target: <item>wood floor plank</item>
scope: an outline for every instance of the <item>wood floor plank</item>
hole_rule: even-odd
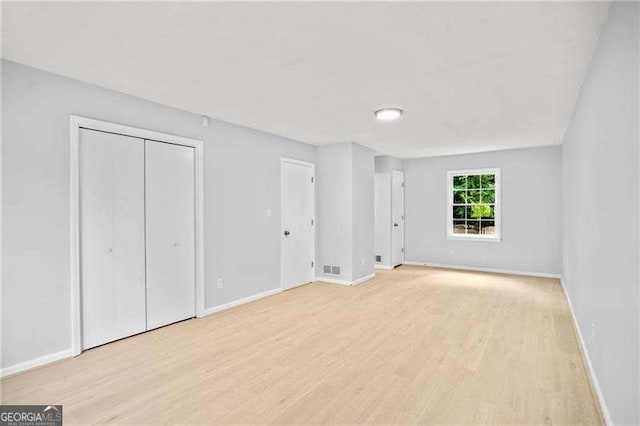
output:
[[[2,379],[2,404],[64,404],[65,423],[102,423],[335,424],[603,424],[572,327],[569,309],[558,280],[407,266],[377,273],[376,278],[354,288],[317,282],[204,318],[187,321],[86,351],[81,356]]]

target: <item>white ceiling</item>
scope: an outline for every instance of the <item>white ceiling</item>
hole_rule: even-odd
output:
[[[2,57],[175,107],[317,145],[353,141],[383,153],[405,158],[557,144],[562,141],[609,6],[605,3],[131,3],[3,4]],[[373,111],[384,106],[398,106],[406,111],[401,120],[391,123],[376,122]]]

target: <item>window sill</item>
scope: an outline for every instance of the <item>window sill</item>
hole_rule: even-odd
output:
[[[501,237],[490,237],[472,236],[452,235],[448,235],[447,239],[450,240],[463,241],[486,242],[501,242]]]

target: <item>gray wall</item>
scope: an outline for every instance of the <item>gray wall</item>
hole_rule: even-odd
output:
[[[350,281],[352,276],[353,219],[352,190],[352,176],[351,143],[342,143],[317,147],[316,181],[318,218],[317,225],[317,236],[316,275],[334,279]],[[322,268],[326,265],[340,266],[341,272],[340,276],[332,275],[325,275]]]
[[[353,180],[352,184],[353,204],[353,269],[352,280],[357,280],[374,273],[375,219],[375,192],[374,179],[375,165],[374,152],[370,149],[355,143],[351,144],[352,150]]]
[[[205,217],[206,307],[212,307],[280,287],[280,156],[315,162],[315,147],[230,124],[213,120],[208,128],[201,127],[199,115],[175,109],[7,61],[2,61],[2,136],[3,144],[2,173],[3,187],[2,366],[5,367],[70,348],[69,193],[69,113],[204,140],[205,168]],[[217,277],[224,277],[224,289],[216,289]],[[267,217],[266,208],[273,209],[273,217]]]
[[[403,162],[402,160],[392,156],[382,155],[384,156],[375,156],[375,173],[389,173],[393,171],[393,170],[402,171],[404,170]]]
[[[392,177],[391,173],[375,173],[375,255],[381,255],[381,261],[374,264],[391,267],[392,239]]]
[[[636,424],[640,422],[638,403],[639,320],[638,267],[638,154],[638,96],[639,4],[613,2],[563,144],[563,278],[600,387],[612,420],[617,424]]]
[[[561,147],[497,151],[487,153],[404,160],[406,230],[405,261],[509,270],[523,272],[559,274],[561,269],[560,227],[561,223],[560,203]],[[502,242],[496,242],[448,240],[447,235],[447,170],[489,168],[501,168],[501,182]]]
[[[317,147],[317,163],[316,168],[318,199],[318,243],[316,276],[351,282],[373,273],[374,241],[374,152],[370,149],[354,143],[340,143]],[[341,275],[324,274],[323,265],[341,266]]]

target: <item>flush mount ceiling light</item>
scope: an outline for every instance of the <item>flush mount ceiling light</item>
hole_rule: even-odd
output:
[[[402,115],[403,111],[398,108],[383,108],[378,110],[374,112],[376,119],[383,121],[390,121],[398,119]]]

